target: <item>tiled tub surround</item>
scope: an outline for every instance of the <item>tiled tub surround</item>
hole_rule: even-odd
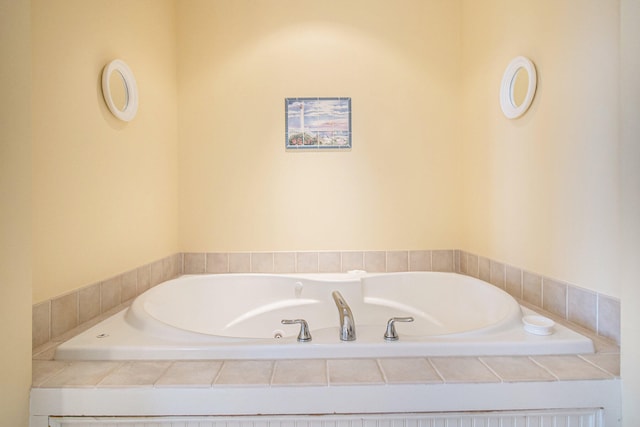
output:
[[[121,309],[122,304],[130,303],[134,298],[148,289],[160,283],[178,276],[182,274],[183,254],[174,254],[113,277],[34,305],[32,309],[32,345],[35,350],[45,347],[50,343],[62,342],[80,330],[96,323]]]
[[[414,251],[249,252],[243,253],[184,253],[172,255],[130,271],[33,306],[33,347],[35,353],[63,341],[108,315],[116,312],[125,304],[147,289],[181,274],[224,273],[312,273],[342,272],[357,270],[373,272],[433,271],[456,272],[479,278],[503,289],[519,300],[537,311],[543,310],[614,341],[620,344],[620,302],[616,299],[493,260],[460,250],[420,250]]]
[[[555,356],[397,358],[373,359],[223,361],[51,361],[56,344],[124,307],[124,275],[114,281],[120,284],[120,304],[80,325],[52,337],[52,341],[34,349],[31,426],[38,427],[48,426],[48,415],[89,415],[124,416],[299,414],[363,413],[382,412],[389,413],[500,410],[533,410],[547,408],[605,408],[602,426],[619,426],[620,412],[619,348],[614,341],[619,340],[619,304],[616,300],[462,251],[438,251],[251,253],[178,254],[136,270],[136,293],[181,273],[226,272],[325,272],[364,269],[370,271],[456,271],[486,280],[516,296],[523,303],[592,338],[596,346],[596,354]],[[156,272],[163,271],[165,278],[145,281],[145,269],[150,275],[154,268]],[[590,308],[579,315],[575,309],[585,304],[585,298]],[[83,304],[80,296],[87,288],[78,291],[77,304]],[[78,307],[75,322],[80,324]]]
[[[184,274],[225,273],[316,273],[345,272],[352,270],[362,270],[373,272],[435,271],[462,273],[486,281],[504,290],[519,300],[536,309],[541,309],[620,343],[620,303],[617,299],[497,261],[459,250],[423,250],[417,251],[280,252],[268,253],[183,253]]]
[[[493,260],[462,251],[455,251],[457,272],[475,277],[490,283],[506,291],[520,301],[538,310],[543,310],[565,320],[594,332],[603,337],[613,340],[620,345],[620,300],[585,289],[565,282],[550,278]]]

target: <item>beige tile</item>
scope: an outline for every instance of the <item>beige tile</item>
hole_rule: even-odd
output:
[[[547,278],[543,278],[543,308],[548,311],[566,319],[567,285],[563,283]]]
[[[32,363],[32,387],[39,387],[45,382],[54,376],[62,372],[65,368],[69,366],[69,362],[59,361],[47,361],[34,360]]]
[[[490,283],[499,288],[504,289],[506,288],[505,268],[504,264],[496,261],[490,260]]]
[[[429,271],[432,269],[431,264],[431,251],[421,250],[423,251],[409,251],[409,267],[410,271]]]
[[[36,348],[46,343],[50,340],[50,306],[51,300],[46,301],[33,305],[32,310],[32,348]]]
[[[229,272],[229,255],[226,253],[208,253],[206,256],[206,273],[225,273]]]
[[[98,385],[98,387],[152,387],[156,382],[167,370],[172,363],[169,361],[136,361],[134,362],[126,362],[118,367],[107,375]]]
[[[218,376],[215,380],[214,385],[236,386],[269,386],[273,371],[274,362],[269,360],[231,360],[225,361]]]
[[[597,328],[598,334],[605,337],[613,340],[619,344],[621,336],[621,317],[620,301],[616,299],[602,295],[598,295],[598,323]]]
[[[383,251],[368,251],[364,253],[364,269],[368,272],[386,272],[386,253]]]
[[[388,251],[387,254],[387,272],[405,272],[409,270],[409,255],[408,251]]]
[[[599,379],[604,379],[611,378],[612,375],[602,370],[597,368],[591,364],[577,356],[573,355],[562,355],[560,356],[533,356],[532,359],[547,369],[560,380],[576,380]]]
[[[78,291],[79,303],[79,323],[81,324],[90,320],[100,315],[101,314],[100,293],[100,283],[98,283],[83,288]]]
[[[183,256],[184,270],[185,274],[202,274],[206,272],[206,264],[207,258],[205,253],[184,253]]]
[[[505,382],[532,381],[554,381],[557,379],[543,368],[527,357],[482,357],[481,360],[488,366]]]
[[[151,286],[151,274],[149,265],[145,265],[136,269],[137,275],[137,287],[136,291],[138,295],[148,290]]]
[[[211,387],[212,384],[222,365],[222,361],[175,361],[155,383],[155,387]]]
[[[611,374],[617,377],[621,376],[620,375],[620,354],[587,354],[578,356],[602,369]]]
[[[78,292],[73,292],[71,293],[51,300],[51,338],[53,339],[76,327],[78,324]]]
[[[526,271],[523,271],[523,297],[524,301],[528,302],[533,305],[537,307],[542,307],[542,277],[536,274],[530,273]]]
[[[299,273],[318,273],[318,252],[298,252],[296,255],[296,271]]]
[[[137,296],[137,271],[134,270],[123,274],[122,273],[121,293],[121,300],[122,302],[130,300]]]
[[[414,383],[418,384],[433,383],[442,383],[443,381],[433,368],[431,364],[424,358],[387,358],[378,360],[387,383]]]
[[[592,341],[594,345],[595,351],[598,353],[607,353],[620,354],[620,348],[618,344],[614,341],[609,338],[597,335],[590,335],[589,337]],[[580,331],[578,331],[585,335],[589,335]]]
[[[478,278],[479,278],[479,259],[477,255],[467,253],[467,270],[468,270],[467,274],[473,277]]]
[[[251,253],[251,272],[256,273],[274,273],[274,258],[273,253]]]
[[[150,287],[153,287],[164,281],[164,270],[162,260],[154,262],[150,264]]]
[[[340,252],[320,252],[318,255],[318,269],[320,273],[336,273],[341,271],[341,256]]]
[[[170,272],[171,276],[169,277],[173,278],[177,277],[183,274],[183,253],[177,253],[169,256],[169,262],[171,271]]]
[[[384,384],[384,379],[376,361],[372,359],[333,359],[327,361],[327,366],[330,385],[343,385],[366,384]]]
[[[459,273],[460,273],[461,253],[461,251],[456,249],[454,252],[454,272]]]
[[[491,267],[490,260],[486,258],[482,257],[478,257],[478,278],[483,281],[490,282],[491,271]]]
[[[101,283],[101,312],[105,312],[117,306],[121,303],[121,276],[117,276]]]
[[[450,250],[433,250],[432,253],[432,267],[433,271],[444,272],[454,272],[454,251]]]
[[[327,385],[326,360],[280,360],[275,363],[273,376],[271,384],[274,386],[322,386]]]
[[[507,265],[505,269],[505,279],[506,277],[505,289],[508,293],[516,298],[521,299],[522,297],[522,270],[515,267],[509,266]]]
[[[597,330],[597,296],[595,293],[573,286],[568,286],[568,311],[567,316],[568,320],[582,326],[594,331]]]
[[[295,253],[291,252],[279,252],[274,254],[274,271],[277,273],[296,273],[296,260]]]
[[[229,273],[249,273],[251,268],[251,257],[249,253],[228,253],[229,261]]]
[[[445,383],[473,383],[500,382],[500,379],[489,370],[479,359],[471,357],[437,357],[429,359],[440,376],[444,379]]]
[[[42,346],[33,349],[33,355],[32,360],[40,360],[44,361],[53,360],[55,355],[56,350],[59,343],[55,342],[50,342]]]
[[[166,257],[161,260],[162,272],[162,282],[172,279],[174,276],[174,265],[173,256],[169,256],[167,257]]]
[[[342,271],[345,272],[353,270],[364,270],[364,253],[358,251],[354,252],[341,252],[342,264]]]
[[[467,259],[468,258],[468,254],[464,251],[460,251],[459,260],[459,273],[467,275],[469,275],[469,271]]]
[[[41,387],[45,388],[70,387],[94,387],[102,380],[121,365],[121,362],[107,361],[78,361],[71,363],[63,370],[43,383]]]

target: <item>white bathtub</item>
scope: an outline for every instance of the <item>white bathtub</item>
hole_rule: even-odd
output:
[[[450,273],[423,272],[372,274],[358,272],[338,274],[290,275],[234,274],[184,276],[161,284],[140,295],[130,307],[59,346],[56,352],[56,359],[88,360],[97,359],[265,359],[381,357],[460,355],[501,355],[590,353],[594,351],[591,340],[563,326],[555,325],[551,335],[543,336],[529,333],[523,329],[522,317],[529,312],[507,293],[485,282],[466,276]],[[331,294],[337,289],[351,307],[356,327],[356,341],[340,341],[339,314]],[[389,317],[414,317],[412,323],[397,323],[398,341],[388,341],[383,338]],[[308,342],[297,342],[299,325],[281,325],[282,319],[306,319],[313,339]]]

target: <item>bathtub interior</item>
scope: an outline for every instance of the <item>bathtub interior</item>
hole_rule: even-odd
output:
[[[331,293],[337,289],[348,302],[358,327],[384,325],[391,317],[413,317],[413,323],[400,326],[406,336],[428,336],[466,333],[520,322],[521,313],[518,305],[512,297],[501,290],[484,282],[463,276],[440,273],[403,273],[356,276],[348,275],[332,275],[333,280],[315,276],[242,275],[192,276],[168,282],[162,286],[149,291],[135,302],[126,318],[134,324],[153,333],[167,334],[165,329],[158,332],[148,327],[150,321],[158,322],[169,328],[218,337],[235,338],[266,339],[278,336],[293,336],[298,333],[294,326],[281,326],[282,319],[306,319],[312,331],[336,327],[338,317]]]
[[[131,306],[57,347],[55,358],[62,360],[174,359],[270,359],[492,355],[528,355],[594,353],[594,347],[590,339],[562,325],[555,325],[549,337],[525,332],[522,317],[536,313],[524,307],[504,291],[480,280],[451,273],[410,273],[362,274],[324,275],[208,275],[186,276],[158,285],[138,297]],[[339,317],[331,292],[339,290],[352,309],[356,326],[357,341],[345,342],[339,340]],[[413,316],[415,322],[397,324],[400,340],[391,343],[383,339],[387,319],[399,316]],[[313,339],[309,342],[297,343],[298,325],[281,325],[281,319],[307,319]]]

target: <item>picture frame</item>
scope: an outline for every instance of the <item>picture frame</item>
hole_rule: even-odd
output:
[[[286,132],[285,141],[287,150],[350,150],[352,146],[351,111],[351,98],[345,97],[326,97],[310,98],[285,98],[285,124]]]

